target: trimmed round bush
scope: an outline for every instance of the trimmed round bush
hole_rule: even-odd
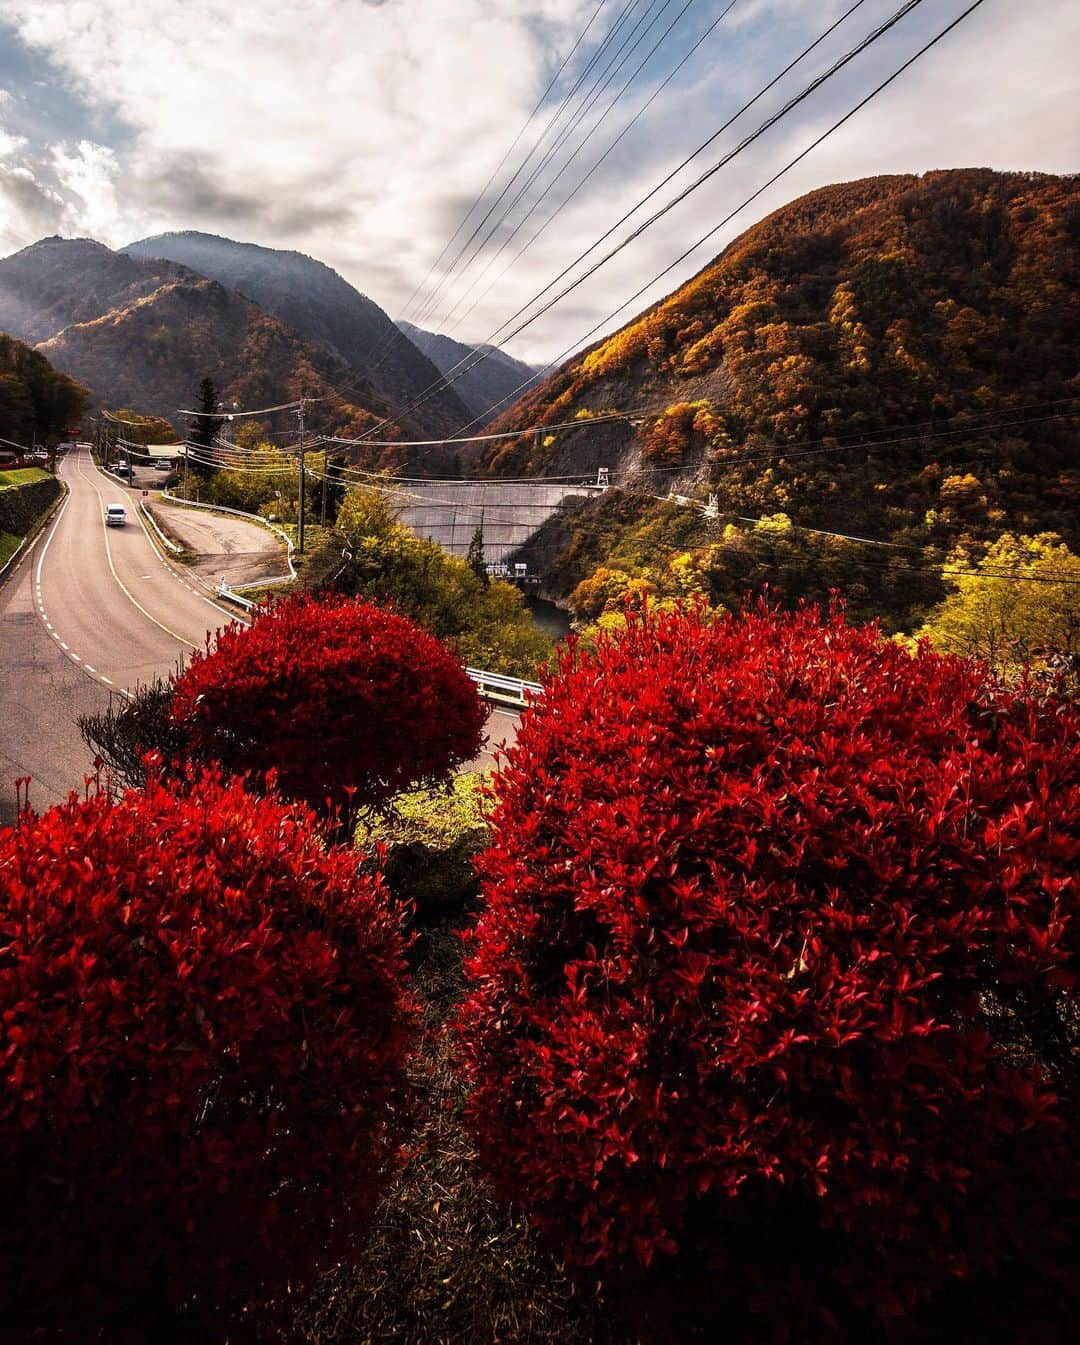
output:
[[[486,712],[460,661],[433,636],[405,617],[346,596],[300,593],[261,609],[250,626],[236,623],[220,631],[206,652],[196,652],[174,684],[172,719],[185,731],[193,755],[218,761],[230,771],[258,774],[275,771],[279,790],[323,813],[385,804],[393,795],[422,781],[442,780],[479,753]]]
[[[372,1208],[398,1158],[406,1091],[402,1064],[412,1041],[413,1008],[406,990],[406,943],[390,895],[355,852],[324,846],[310,811],[205,775],[168,790],[158,780],[114,803],[103,794],[23,818],[0,835],[0,1265],[7,1339],[58,1338],[85,1341],[231,1340],[284,1315],[289,1298],[365,1234]]]
[[[481,859],[482,895],[457,1025],[472,1092],[468,1108],[485,1168],[581,1275],[599,1276],[665,1339],[914,1341],[1066,1338],[1077,1190],[1075,1065],[1080,878],[1080,718],[1070,703],[995,688],[978,664],[921,650],[915,658],[879,634],[809,610],[782,616],[762,606],[741,616],[631,614],[625,633],[564,655],[496,775],[492,846]]]

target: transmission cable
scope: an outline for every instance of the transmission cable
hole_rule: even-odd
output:
[[[909,0],[884,24],[875,29],[824,73],[818,76],[797,95],[791,99],[778,111],[772,115],[717,163],[710,172],[702,176],[694,186],[685,190],[672,199],[661,211],[656,213],[651,219],[630,234],[618,245],[598,262],[545,304],[542,308],[528,317],[514,329],[500,338],[500,333],[518,316],[527,310],[534,302],[551,288],[550,284],[543,289],[538,296],[528,302],[494,331],[489,339],[488,343],[493,343],[498,337],[504,341],[510,340],[566,296],[598,270],[602,266],[631,242],[635,240],[648,227],[665,213],[676,205],[705,180],[753,143],[770,129],[780,120],[813,94],[824,83],[848,63],[882,36],[886,31],[897,23],[922,1],[920,0]],[[430,396],[450,385],[489,356],[490,351],[483,351],[470,365],[467,358],[460,361],[447,372],[443,377],[432,384],[430,390]],[[855,4],[843,15],[813,43],[808,47],[779,75],[745,106],[749,107],[755,102],[785,74],[807,54],[823,40],[852,12],[866,0],[855,0]],[[728,126],[741,115],[747,109],[743,108],[737,112],[712,136],[690,157],[695,157],[705,145],[710,143]],[[504,397],[485,412],[483,417],[476,417],[463,428],[465,428],[490,414],[490,411],[507,401],[509,397]],[[429,397],[422,393],[412,409],[423,404]],[[549,368],[564,357],[560,356],[548,366]],[[568,349],[572,351],[581,343],[576,343]],[[567,270],[573,269],[577,264],[576,260]],[[518,392],[525,382],[513,391]],[[636,207],[630,214],[636,213]],[[591,248],[587,251],[591,252],[595,248]],[[534,381],[530,378],[526,383]],[[600,323],[597,328],[604,325]],[[633,300],[627,300],[627,304]],[[463,364],[468,367],[462,368]],[[565,270],[562,275],[566,274]]]
[[[415,300],[428,283],[447,253],[458,237],[476,208],[484,198],[542,107],[608,1],[599,0],[599,3],[533,108],[531,112],[497,165],[422,280],[417,285],[402,311],[402,320],[407,320]]]
[[[730,0],[727,5],[697,39],[676,65],[667,75],[599,157],[586,171],[571,191],[515,255],[499,274],[458,319],[446,334],[451,335],[465,322],[478,305],[517,263],[584,187],[656,99],[711,35],[738,1]],[[592,246],[591,251],[629,216],[625,216]],[[550,284],[556,283],[564,272]],[[641,202],[634,209],[640,208]],[[660,190],[659,186],[652,191]]]
[[[510,203],[475,247],[461,269],[458,280],[462,280],[479,256],[514,212],[538,178],[552,162],[589,113],[673,0],[662,0],[658,10],[646,9],[598,77],[578,108]],[[510,234],[511,239],[535,211],[566,169],[571,159],[542,190]],[[617,101],[624,95],[629,84],[629,80],[609,107],[587,132],[572,157],[583,149]],[[441,329],[477,282],[478,276],[441,318],[431,320]],[[682,13],[695,0],[685,0]]]
[[[985,0],[974,0],[960,15],[939,32],[826,130],[666,267],[548,364],[546,368],[554,368],[649,290],[730,222],[897,79],[919,59],[983,4]],[[519,333],[591,275],[604,262],[601,261],[519,326],[504,339],[508,340]],[[535,380],[531,377],[461,428],[466,429],[482,420],[487,420],[492,412],[509,401]],[[629,238],[603,260],[608,259],[629,242]],[[910,4],[904,7],[904,12],[911,8]]]
[[[659,49],[678,25],[695,0],[684,0],[683,5],[648,52],[631,73],[585,136],[548,182],[530,208],[514,226],[440,323],[440,330],[455,331],[475,307],[482,295],[475,300],[461,317],[454,321],[456,311],[466,300],[545,199],[569,169],[616,106],[626,94]],[[658,88],[662,89],[681,67],[704,38],[704,34],[687,55],[682,58]],[[504,275],[527,248],[528,244],[520,250],[500,275]],[[562,208],[561,204],[531,240],[530,244]],[[721,18],[733,7],[737,0],[732,0],[712,26],[714,28]],[[642,108],[627,125],[623,132],[641,115]],[[613,146],[612,145],[596,163],[602,163]],[[581,181],[587,181],[595,166]],[[484,292],[485,296],[496,282],[495,281]],[[577,192],[576,191],[564,200],[563,205]],[[645,107],[655,99],[655,92]],[[617,144],[621,136],[612,144]]]

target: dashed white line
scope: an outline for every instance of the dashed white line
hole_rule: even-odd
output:
[[[84,662],[84,666],[87,671],[91,673],[96,673],[96,669],[87,663]]]

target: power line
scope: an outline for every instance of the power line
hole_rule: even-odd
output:
[[[985,0],[974,0],[965,10],[825,131],[672,262],[570,346],[546,367],[553,368],[586,342],[718,232],[882,92],[980,6]],[[507,341],[523,330],[596,270],[595,266],[505,337]],[[489,417],[491,412],[512,399],[530,379],[495,403],[463,428]]]
[[[366,447],[429,447],[443,445],[472,443],[519,438],[531,434],[571,428],[583,428],[625,420],[662,412],[667,406],[658,406],[603,412],[576,420],[547,424],[539,424],[523,429],[456,438],[444,438],[424,440],[388,440],[382,441],[365,438],[351,439],[332,436],[324,436],[327,441],[341,444]]]
[[[598,261],[500,339],[509,341],[567,296],[690,194],[796,108],[849,63],[883,36],[920,4],[923,0],[908,0],[887,20],[869,33],[826,71],[814,79],[780,109],[769,117],[691,185],[678,193],[667,204],[636,228]],[[723,220],[701,240],[634,295],[615,310],[617,314],[728,222],[841,125],[893,80],[961,20],[958,19],[922,49],[808,148]],[[454,382],[489,356],[490,352],[484,350],[470,365],[465,358],[433,384],[429,395],[422,394],[410,409],[423,405],[428,398]],[[513,317],[496,329],[489,341],[493,342],[513,319]],[[584,339],[602,327],[614,315],[610,315],[591,329]],[[514,394],[509,394],[485,412],[485,417],[494,409],[508,400]],[[581,342],[576,342],[565,353],[571,353]],[[982,0],[976,0],[972,8],[978,7]],[[475,424],[479,417],[468,424]],[[524,306],[529,308],[533,301]]]
[[[295,410],[303,403],[312,403],[327,400],[321,397],[306,397],[289,403],[248,411],[216,412],[205,412],[183,409],[178,409],[177,414],[221,420],[230,420],[263,415],[282,410]]]
[[[458,251],[444,273],[436,292],[445,285],[455,270],[461,258],[499,206],[550,130],[559,120],[582,84],[589,76],[605,50],[614,40],[630,12],[642,0],[627,0],[614,23],[608,30],[600,44],[561,102],[559,106],[486,213]],[[434,295],[418,318],[418,322],[433,309]]]
[[[674,0],[662,0],[660,7],[651,17],[647,8],[603,71],[579,108],[500,218],[477,247],[463,269],[464,274],[511,215],[533,184],[577,129],[668,7]],[[627,91],[634,80],[695,0],[684,0],[683,6],[672,23],[584,136],[569,158],[557,171],[481,271],[437,325],[441,327],[451,320],[456,310],[521,228],[533,214]]]
[[[480,193],[476,196],[455,230],[422,280],[415,288],[402,313],[402,320],[408,321],[415,311],[414,305],[418,297],[427,286],[439,265],[497,178],[516,147],[542,107],[608,1],[601,0],[548,85]],[[409,340],[392,322],[390,328],[372,356],[371,375],[376,374],[383,366],[398,338]],[[426,300],[422,301],[421,308],[431,301],[445,282],[441,280]],[[355,384],[347,383],[342,386],[352,388]]]
[[[662,92],[712,34],[738,1],[730,0],[728,4],[714,19],[662,81],[614,139],[583,175],[571,191],[518,251],[500,273],[457,320],[446,335],[452,335],[499,282],[543,234],[593,176]],[[625,216],[593,245],[593,249],[629,216]],[[567,273],[563,271],[550,285]],[[657,186],[650,195],[661,188]],[[640,208],[640,201],[635,209]]]
[[[1080,586],[1080,580],[1064,576],[1022,574],[1016,570],[980,567],[976,569],[950,566],[947,562],[939,568],[904,566],[904,572],[922,573],[945,578],[1001,579],[1013,582],[1036,583],[1064,586]],[[783,514],[787,526],[792,531],[880,549],[922,555],[932,544],[922,547],[799,524]],[[767,527],[773,524],[773,519],[738,515],[731,511],[719,510],[720,514],[756,528],[763,525]],[[684,501],[637,491],[629,491],[642,498],[677,507],[685,507]],[[669,544],[656,545],[676,551],[689,549],[684,546]],[[691,506],[702,511],[708,507],[699,501],[694,501]],[[758,535],[751,540],[767,543],[768,539]],[[723,545],[717,541],[705,545]]]
[[[407,302],[402,314],[402,319],[407,320],[413,304],[420,293],[424,289],[477,206],[484,198],[545,102],[595,22],[608,0],[600,0],[588,21],[530,113],[527,119],[465,214],[423,279],[419,283]]]

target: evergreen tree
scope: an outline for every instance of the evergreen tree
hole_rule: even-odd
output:
[[[466,563],[485,587],[489,583],[484,554],[484,544],[483,529],[482,524],[477,526],[471,538],[466,558]]]
[[[212,379],[207,375],[200,383],[196,409],[198,414],[193,417],[189,430],[189,440],[194,445],[209,449],[222,425],[223,418],[215,414],[218,406],[217,392]]]

